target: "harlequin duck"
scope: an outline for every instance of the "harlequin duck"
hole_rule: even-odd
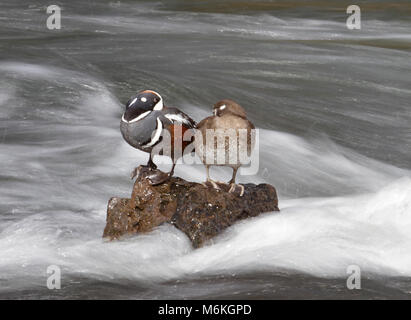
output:
[[[239,157],[240,148],[239,135],[239,129],[247,129],[246,139],[247,137],[247,155],[251,153],[251,148],[255,145],[252,142],[251,130],[255,129],[254,125],[247,119],[245,110],[240,105],[233,101],[228,99],[224,99],[216,103],[213,107],[213,111],[214,115],[204,119],[197,125],[197,129],[202,133],[203,140],[201,144],[198,140],[195,147],[196,152],[206,167],[207,181],[212,184],[215,188],[219,189],[218,185],[209,177],[209,167],[212,165],[225,166],[229,166],[233,168],[233,172],[231,180],[229,181],[230,187],[229,192],[234,192],[239,189],[241,197],[244,193],[244,186],[235,184],[236,172],[241,165]],[[206,141],[206,135],[207,129],[211,129],[215,130],[220,129],[225,130],[234,129],[237,136],[237,144],[231,143],[222,132],[215,131],[215,135],[217,139],[222,138],[224,143],[226,157],[222,163],[217,163],[217,142],[209,144],[210,149],[207,148]],[[231,148],[237,148],[237,158],[232,161],[231,162],[228,156]],[[206,160],[208,151],[214,153],[214,163],[208,164]]]
[[[150,90],[145,90],[140,92],[129,100],[126,105],[126,109],[121,120],[120,128],[123,138],[133,147],[150,154],[148,162],[146,166],[139,166],[133,170],[131,178],[141,174],[141,170],[148,170],[151,174],[148,175],[148,179],[152,185],[160,184],[168,180],[173,174],[177,155],[174,155],[174,144],[179,142],[182,151],[193,141],[183,141],[182,136],[186,130],[195,128],[196,124],[194,120],[178,109],[164,106],[162,97],[157,92]],[[171,137],[171,156],[173,161],[172,170],[168,173],[157,170],[157,166],[153,163],[152,152],[153,148],[162,140],[162,130],[168,130]],[[175,132],[181,133],[181,137],[175,137]]]

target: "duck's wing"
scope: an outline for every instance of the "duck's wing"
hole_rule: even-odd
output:
[[[175,123],[181,124],[187,127],[192,129],[196,128],[197,125],[195,121],[190,117],[186,114],[180,110],[176,108],[166,107],[168,108],[164,108],[162,112],[162,116],[170,121],[174,124]]]

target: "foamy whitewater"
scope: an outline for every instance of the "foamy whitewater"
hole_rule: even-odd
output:
[[[42,29],[43,4],[26,4],[27,20],[19,20],[19,7],[11,2],[6,7],[9,16],[0,23],[0,115],[0,298],[277,298],[354,297],[346,287],[347,267],[352,264],[361,267],[363,288],[358,297],[409,297],[411,290],[411,170],[410,52],[401,48],[410,44],[410,20],[389,21],[390,17],[374,17],[357,37],[347,31],[342,23],[317,13],[310,17],[282,16],[280,12],[217,13],[164,4],[122,4],[103,2],[90,8],[67,4],[62,30],[57,34]],[[124,104],[131,95],[141,88],[154,88],[163,94],[166,104],[179,107],[198,121],[211,113],[211,104],[222,98],[233,98],[243,105],[260,131],[260,169],[257,176],[239,176],[239,182],[270,183],[278,189],[281,213],[268,213],[236,224],[204,248],[194,250],[185,235],[170,225],[162,225],[150,233],[115,242],[102,241],[107,201],[112,196],[129,197],[132,185],[129,175],[134,166],[147,162],[147,155],[130,147],[121,137],[119,123]],[[176,166],[175,175],[197,182],[205,180],[204,166]],[[46,268],[55,264],[62,269],[62,290],[51,291],[46,288]],[[212,177],[229,180],[230,169],[212,168]]]

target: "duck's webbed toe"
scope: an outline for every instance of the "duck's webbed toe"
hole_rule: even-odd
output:
[[[146,178],[150,183],[152,185],[158,185],[163,183],[167,181],[171,178],[172,174],[170,173],[166,173],[162,171],[158,170],[154,170],[154,171],[146,176]]]
[[[230,186],[229,193],[234,193],[239,195],[240,197],[244,195],[245,189],[243,185],[239,184],[231,183]]]
[[[214,181],[210,179],[206,179],[208,180],[202,183],[201,184],[206,187],[209,188],[213,188],[217,190],[221,190],[221,189],[217,182]]]
[[[135,168],[134,168],[130,175],[131,179],[137,178],[138,180],[141,176],[145,175],[146,176],[150,174],[152,174],[150,173],[157,170],[147,165],[141,165]]]

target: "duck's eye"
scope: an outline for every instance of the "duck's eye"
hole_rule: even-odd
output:
[[[157,103],[159,100],[156,98],[154,98],[154,102]]]
[[[142,102],[146,102],[147,100],[147,98],[143,97],[141,99]]]
[[[220,110],[224,110],[226,107],[226,105],[223,105],[219,107]]]

